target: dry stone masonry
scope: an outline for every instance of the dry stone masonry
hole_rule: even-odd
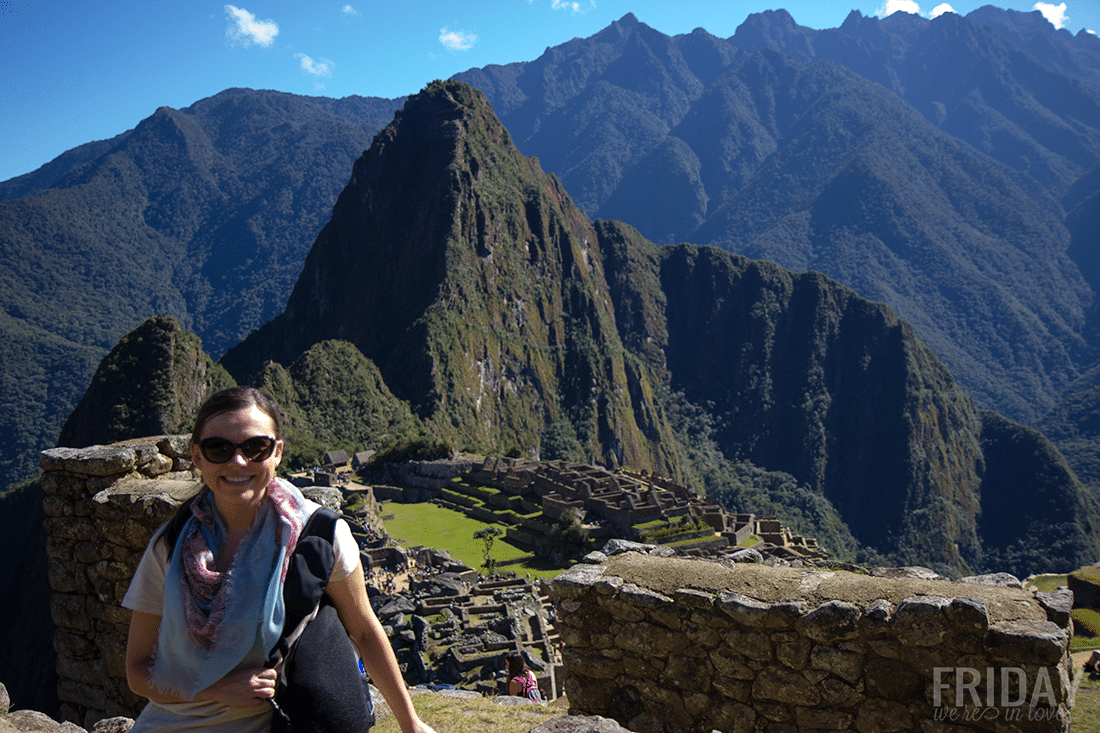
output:
[[[597,564],[578,564],[555,579],[568,699],[577,712],[614,718],[632,731],[661,733],[845,730],[861,732],[1069,731],[1068,703],[1071,692],[1067,598],[1062,594],[1032,594],[1020,589],[937,580],[877,578],[850,573],[715,562],[630,552],[613,555],[592,553]]]

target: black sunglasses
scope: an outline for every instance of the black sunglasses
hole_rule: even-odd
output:
[[[199,445],[203,457],[212,463],[220,464],[230,461],[239,450],[244,457],[253,462],[260,462],[269,458],[273,453],[277,441],[274,437],[264,436],[254,436],[238,444],[220,437],[213,437],[202,440]]]

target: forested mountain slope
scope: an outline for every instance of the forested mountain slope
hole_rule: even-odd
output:
[[[390,119],[397,103],[389,100],[317,100],[281,93],[229,90],[182,110],[162,108],[128,133],[74,150],[42,169],[6,183],[3,192],[24,197],[0,202],[0,366],[0,400],[8,417],[0,425],[0,487],[37,469],[37,451],[55,443],[63,421],[83,393],[99,360],[125,333],[153,314],[170,314],[201,337],[215,356],[280,311],[315,235],[324,224],[356,158],[369,146],[373,131]]]

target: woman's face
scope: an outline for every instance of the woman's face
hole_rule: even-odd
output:
[[[273,480],[283,452],[283,442],[278,440],[270,457],[258,462],[247,459],[239,449],[226,463],[216,463],[206,460],[197,444],[191,444],[191,455],[193,463],[200,472],[204,483],[213,493],[216,508],[224,520],[241,512],[250,517],[264,497],[267,485]],[[217,437],[239,444],[255,436],[275,436],[275,425],[270,416],[254,405],[249,408],[217,414],[208,419],[202,429],[200,440]]]

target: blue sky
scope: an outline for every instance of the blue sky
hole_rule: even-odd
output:
[[[990,0],[847,0],[749,0],[234,0],[234,4],[193,0],[0,0],[0,181],[32,171],[68,149],[129,130],[161,106],[181,108],[232,86],[336,97],[356,95],[392,98],[416,92],[429,82],[475,67],[535,60],[546,48],[594,34],[630,11],[644,23],[670,36],[701,28],[728,39],[749,14],[779,7],[788,10],[799,24],[818,29],[838,27],[853,8],[868,16],[903,10],[929,16],[949,8],[964,15]],[[1100,1],[1067,0],[1041,7],[1051,22],[1076,34],[1082,28],[1100,30]],[[993,0],[996,6],[1027,12],[1036,9],[1034,0]]]

